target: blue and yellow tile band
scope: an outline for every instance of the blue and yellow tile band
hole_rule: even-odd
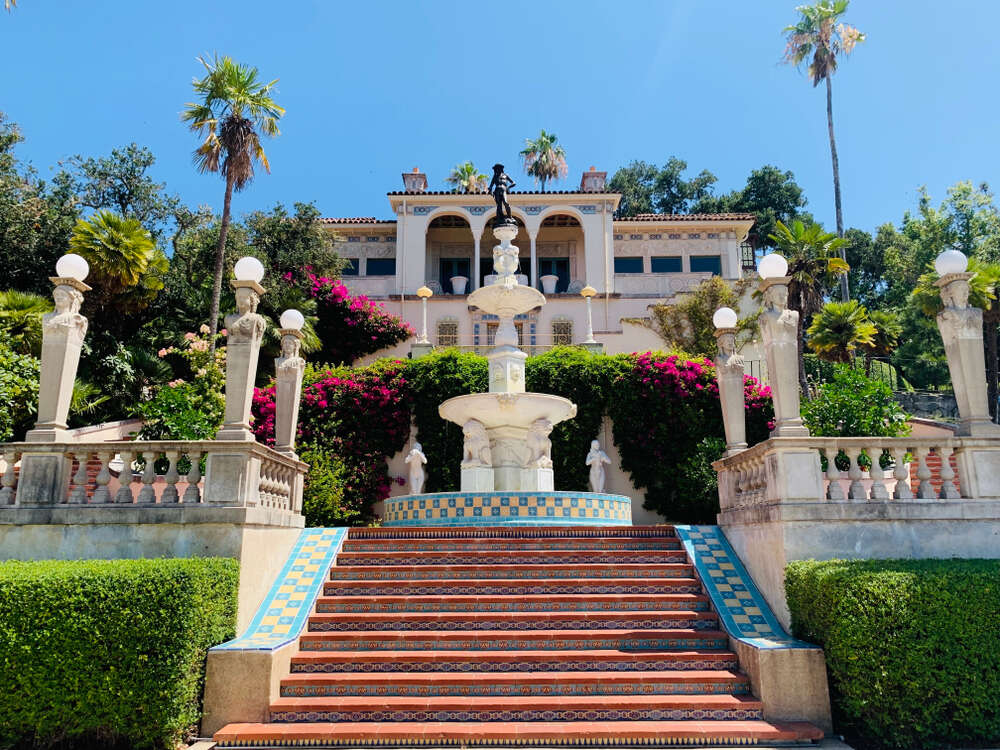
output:
[[[795,639],[785,632],[721,530],[718,526],[701,526],[675,525],[674,529],[697,572],[704,588],[719,616],[724,629],[730,636],[761,649],[802,648],[815,648],[814,645]]]
[[[384,501],[384,525],[389,527],[412,526],[530,526],[552,525],[631,526],[631,500],[628,496],[574,492],[542,491],[538,492],[475,492],[441,493],[392,497]]]
[[[347,528],[306,528],[301,533],[282,569],[245,632],[235,639],[215,647],[211,650],[274,650],[295,640],[304,628],[309,614],[347,535]]]

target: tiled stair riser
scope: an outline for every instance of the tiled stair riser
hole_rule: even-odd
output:
[[[450,552],[471,550],[484,552],[563,550],[595,550],[602,551],[625,550],[681,550],[680,540],[674,537],[663,537],[650,540],[602,538],[576,540],[572,539],[512,539],[497,541],[478,539],[434,540],[396,540],[388,541],[366,540],[347,540],[342,548],[346,553],[363,552],[413,551]]]
[[[446,619],[439,617],[428,620],[400,619],[369,621],[360,621],[352,619],[331,621],[311,620],[308,625],[308,632],[379,631],[432,631],[523,630],[569,630],[573,629],[602,630],[621,628],[640,630],[659,630],[667,626],[684,629],[703,630],[718,630],[718,620],[707,612],[700,618],[681,617],[662,618],[668,613],[661,613],[661,617],[645,618],[629,613],[621,613],[617,618],[596,616],[566,620],[557,619],[527,620]]]
[[[347,650],[352,651],[453,650],[498,651],[521,650],[544,650],[553,651],[576,650],[626,650],[721,649],[728,647],[728,639],[723,635],[714,637],[662,636],[652,636],[643,638],[623,637],[599,637],[591,638],[557,637],[542,635],[533,637],[512,635],[501,639],[458,638],[446,641],[441,638],[419,639],[415,637],[406,639],[373,636],[367,637],[306,634],[300,638],[300,650],[305,651],[328,651]]]
[[[280,693],[282,697],[344,697],[348,696],[389,697],[535,697],[611,695],[616,696],[731,694],[749,694],[749,685],[745,682],[681,683],[671,682],[659,683],[596,684],[592,683],[556,683],[545,685],[495,685],[485,682],[472,686],[439,684],[374,686],[368,685],[338,686],[282,686]]]
[[[586,565],[603,564],[662,564],[666,563],[683,564],[688,559],[682,550],[668,551],[565,551],[549,550],[536,552],[519,550],[511,552],[461,552],[439,553],[428,552],[374,553],[342,553],[338,558],[338,564],[345,566],[442,565],[528,565],[551,564]]]
[[[460,613],[471,612],[490,613],[513,612],[634,612],[671,610],[708,611],[711,607],[706,599],[687,598],[675,600],[663,598],[670,595],[666,594],[645,600],[633,601],[625,599],[612,599],[604,601],[584,598],[574,601],[491,601],[477,598],[459,602],[437,601],[410,601],[388,602],[353,601],[347,598],[328,598],[317,601],[316,613],[374,614],[425,613]]]
[[[292,657],[291,674],[348,673],[441,673],[505,673],[528,672],[538,673],[559,672],[601,672],[734,670],[738,667],[736,656],[730,652],[720,652],[715,654],[698,654],[691,658],[661,654],[656,659],[638,660],[629,659],[626,654],[617,653],[615,661],[602,656],[597,660],[568,659],[565,655],[547,660],[534,659],[530,661],[503,661],[493,660],[449,658],[435,653],[430,661],[400,660],[394,655],[386,661],[367,660],[360,663],[354,656],[342,661],[325,660],[311,661],[298,657]]]
[[[596,564],[585,566],[568,566],[524,565],[520,566],[498,565],[479,567],[472,565],[438,565],[367,568],[363,566],[331,568],[330,581],[386,581],[437,580],[542,579],[546,580],[565,579],[577,581],[581,579],[624,578],[639,579],[690,578],[693,574],[693,568],[685,564],[652,564],[640,565],[618,564]]]
[[[459,595],[590,594],[661,594],[682,593],[701,594],[702,585],[692,578],[681,581],[622,582],[618,581],[596,582],[580,581],[563,583],[548,581],[493,581],[485,580],[473,582],[443,581],[394,583],[387,587],[385,583],[345,582],[328,582],[324,587],[324,596],[376,596],[388,594],[401,595]]]
[[[417,710],[411,711],[378,709],[361,711],[342,711],[338,710],[322,711],[272,711],[269,718],[273,722],[438,722],[444,721],[467,722],[619,721],[624,720],[635,721],[718,720],[742,721],[757,720],[762,718],[760,709],[719,709],[715,710],[693,709],[568,709],[518,710]]]

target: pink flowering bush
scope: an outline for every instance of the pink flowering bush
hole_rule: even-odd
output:
[[[196,440],[213,438],[222,423],[225,405],[223,390],[225,382],[225,346],[219,346],[212,352],[210,346],[210,329],[204,324],[197,333],[189,332],[184,335],[182,344],[160,349],[157,354],[161,358],[173,357],[185,368],[187,377],[176,378],[157,388],[150,400],[140,403],[138,407],[139,415],[145,422],[140,435],[144,439],[173,439]],[[224,340],[224,329],[216,338]]]
[[[404,373],[405,365],[399,360],[384,360],[366,368],[308,369],[301,397],[298,440],[301,452],[322,450],[334,457],[341,466],[342,498],[338,518],[354,522],[364,522],[371,519],[371,505],[388,496],[391,486],[386,460],[404,447],[410,432],[410,394]],[[272,445],[274,441],[275,415],[274,384],[266,388],[255,389],[253,401],[254,430],[258,440]],[[305,501],[308,525],[310,519],[309,506],[321,506],[320,499],[311,497],[308,480]]]
[[[313,358],[318,361],[339,364],[349,364],[359,358],[404,341],[414,335],[414,331],[410,325],[364,295],[353,296],[341,281],[322,277],[307,271],[307,292],[316,302],[316,321],[314,328],[322,343],[322,348]]]

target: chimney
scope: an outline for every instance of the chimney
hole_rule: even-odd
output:
[[[419,167],[414,167],[412,172],[402,174],[405,192],[422,193],[426,191],[428,183],[426,174],[420,172]]]
[[[595,166],[591,166],[588,171],[583,173],[581,180],[580,189],[581,192],[599,193],[605,191],[607,172],[598,172]]]

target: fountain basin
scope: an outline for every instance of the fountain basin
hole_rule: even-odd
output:
[[[468,304],[479,308],[485,312],[493,314],[514,316],[544,305],[546,300],[543,294],[533,287],[516,284],[506,285],[501,278],[494,284],[481,287],[470,294],[467,299]]]
[[[513,427],[527,430],[532,423],[541,418],[548,419],[553,425],[574,417],[576,413],[576,405],[565,398],[549,394],[527,393],[477,393],[454,397],[440,404],[439,413],[442,418],[462,426],[470,419],[479,420],[488,430],[503,427]]]
[[[420,526],[446,526],[459,527],[482,526],[632,526],[631,500],[628,496],[580,492],[551,491],[539,492],[460,492],[407,495],[387,498],[384,502],[383,525],[393,527]]]

